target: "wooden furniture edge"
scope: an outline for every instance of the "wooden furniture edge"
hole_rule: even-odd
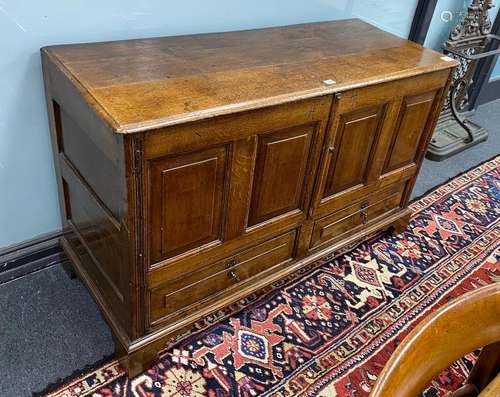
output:
[[[77,90],[81,95],[91,109],[95,111],[106,123],[113,132],[118,132],[120,128],[119,123],[114,119],[100,102],[93,96],[85,85],[61,62],[57,56],[50,51],[50,46],[41,47],[40,51],[43,57],[46,57],[47,61],[51,62],[53,66],[57,66],[58,69],[62,71],[67,78],[72,82]]]
[[[201,120],[248,111],[295,102],[321,96],[332,95],[351,90],[390,82],[446,70],[450,68],[450,64],[439,67],[424,67],[415,69],[410,72],[399,72],[384,76],[378,79],[364,80],[350,84],[339,84],[333,88],[327,86],[309,90],[296,92],[292,95],[288,94],[272,97],[268,99],[261,99],[212,108],[202,111],[193,112],[180,116],[169,117],[164,119],[158,119],[151,123],[138,123],[124,124],[114,130],[115,133],[126,134],[131,134],[154,130]],[[458,66],[454,62],[452,66]]]
[[[444,62],[430,66],[422,66],[389,74],[381,75],[375,78],[360,80],[354,83],[341,83],[331,86],[324,86],[308,90],[299,91],[267,98],[261,98],[250,101],[215,107],[183,114],[179,116],[172,116],[156,119],[150,122],[130,123],[121,124],[111,116],[104,106],[95,98],[85,86],[50,50],[50,46],[41,48],[42,53],[63,71],[67,78],[74,82],[78,90],[89,105],[99,114],[114,133],[123,134],[133,134],[211,118],[273,106],[299,101],[321,96],[332,95],[354,89],[371,86],[446,70],[458,66],[458,61]],[[412,43],[416,46],[420,44]]]
[[[400,388],[395,388],[407,396],[416,395],[436,376],[447,367],[439,368],[435,367],[425,375],[415,379],[414,377],[406,382],[402,382],[402,378],[396,379],[398,368],[408,367],[401,359],[406,358],[406,353],[412,351],[416,342],[422,337],[430,333],[436,335],[435,326],[444,321],[450,321],[449,314],[458,310],[462,312],[471,307],[481,306],[486,301],[493,301],[492,306],[496,302],[500,302],[500,283],[494,283],[466,293],[447,303],[429,315],[412,330],[398,347],[384,367],[369,397],[381,397],[389,395],[395,391],[394,387],[396,383]],[[477,337],[464,339],[462,344],[456,348],[453,358],[448,353],[448,365],[452,364],[456,359],[484,345],[478,345],[479,341]],[[500,329],[500,322],[486,330],[482,330],[481,334],[486,336],[482,340],[487,345],[497,342],[500,338],[500,333],[494,331]],[[440,331],[447,336],[449,330],[444,329]],[[449,326],[459,325],[451,321]]]

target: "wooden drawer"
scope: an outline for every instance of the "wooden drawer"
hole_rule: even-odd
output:
[[[293,255],[293,251],[296,234],[295,230],[270,240],[205,267],[182,278],[174,280],[160,287],[150,290],[150,322],[152,326],[162,318],[183,309],[202,303],[204,299],[208,298],[236,285],[253,276],[283,262],[290,260]]]
[[[348,207],[318,220],[314,225],[310,247],[314,248],[332,240],[340,238],[344,234],[349,232],[356,228],[366,224],[384,214],[400,206],[405,184],[392,185],[391,187],[380,192],[375,193],[359,203]]]

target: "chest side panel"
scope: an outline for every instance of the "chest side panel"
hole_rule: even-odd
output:
[[[115,134],[105,125],[64,72],[47,57],[42,57],[48,111],[60,197],[62,221],[65,233],[62,239],[63,248],[71,259],[80,278],[89,288],[93,295],[103,308],[103,312],[115,331],[122,336],[133,337],[139,328],[135,322],[133,306],[137,296],[135,290],[137,279],[134,268],[135,260],[135,239],[129,201],[127,159],[123,136]]]

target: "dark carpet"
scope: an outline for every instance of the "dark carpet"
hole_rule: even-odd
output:
[[[418,197],[422,195],[427,191],[440,184],[452,177],[500,153],[500,99],[480,107],[471,118],[473,120],[488,130],[489,134],[488,140],[441,162],[436,162],[425,159],[415,187],[413,191],[413,198]]]

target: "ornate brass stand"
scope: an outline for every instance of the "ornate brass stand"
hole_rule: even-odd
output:
[[[479,125],[466,118],[463,113],[468,104],[468,97],[470,89],[474,82],[473,77],[480,59],[500,53],[500,49],[487,51],[495,40],[500,40],[500,36],[490,34],[491,24],[488,14],[488,10],[493,7],[490,0],[473,0],[465,17],[451,32],[448,40],[444,43],[443,48],[445,55],[455,58],[461,64],[455,69],[449,95],[445,102],[426,156],[432,160],[441,161],[470,147],[486,140],[488,136],[487,131]]]

